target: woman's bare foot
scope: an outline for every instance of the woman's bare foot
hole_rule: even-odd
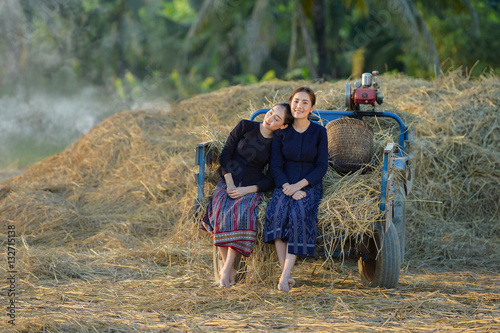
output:
[[[235,278],[237,273],[235,269],[232,267],[228,270],[223,269],[219,272],[220,276],[220,286],[225,288],[229,288],[233,285],[235,284]]]
[[[230,278],[230,285],[234,285],[236,283],[235,280],[237,273],[237,271],[233,268],[231,269]]]
[[[280,280],[278,284],[278,289],[283,292],[288,293],[295,284],[295,280],[289,276],[290,277],[282,277],[284,276],[280,277]]]

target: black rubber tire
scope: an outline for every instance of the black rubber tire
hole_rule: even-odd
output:
[[[217,246],[213,246],[213,265],[214,279],[217,284],[221,283],[220,282],[220,278],[219,273],[223,266],[223,261]],[[245,267],[245,262],[242,258],[241,254],[237,254],[235,259],[234,266],[237,272],[236,279],[235,277],[236,282],[240,281],[244,278],[246,274]]]
[[[404,262],[405,254],[405,247],[406,239],[405,241],[406,227],[406,219],[405,198],[402,191],[403,191],[402,184],[398,182],[395,186],[396,190],[396,195],[393,202],[393,212],[392,221],[397,231],[400,246],[401,254],[401,262]]]
[[[358,267],[363,285],[370,287],[395,288],[399,280],[401,265],[401,253],[398,234],[395,226],[391,223],[385,235],[381,229],[375,229],[374,238],[370,238],[366,246],[366,250],[362,254],[358,261]]]

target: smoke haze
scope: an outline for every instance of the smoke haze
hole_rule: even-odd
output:
[[[63,95],[38,91],[28,92],[24,89],[19,89],[13,96],[0,96],[0,167],[6,167],[23,168],[45,157],[60,151],[86,133],[94,126],[115,112],[131,107],[130,104],[102,92],[102,88],[87,87],[79,90],[75,93]]]

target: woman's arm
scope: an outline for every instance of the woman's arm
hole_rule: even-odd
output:
[[[320,126],[318,134],[317,149],[317,153],[316,157],[315,166],[313,170],[309,174],[305,176],[304,180],[305,180],[312,186],[313,186],[321,182],[323,177],[326,173],[328,169],[328,157],[329,159],[328,150],[328,142],[327,131],[323,126],[317,125]]]
[[[240,140],[244,132],[244,122],[245,121],[241,120],[230,133],[222,150],[219,159],[220,164],[221,168],[221,173],[224,177],[226,173],[230,173],[234,172],[233,168],[237,167],[236,163],[232,162],[234,154],[235,154],[239,140]]]
[[[271,155],[270,158],[269,170],[274,180],[275,185],[279,188],[285,184],[288,184],[288,180],[286,175],[283,169],[284,163],[284,159],[282,151],[283,143],[283,135],[276,133],[273,138],[272,141]]]
[[[257,187],[258,188],[256,192],[265,192],[269,191],[274,188],[274,181],[269,171],[265,174],[265,177],[260,180],[255,184]]]
[[[231,173],[226,173],[225,172],[224,177],[226,184],[227,190],[226,190],[229,195],[229,191],[237,187],[235,186],[233,178]]]

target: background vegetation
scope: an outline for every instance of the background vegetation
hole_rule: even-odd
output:
[[[485,72],[499,73],[500,24],[500,6],[497,0],[448,0],[442,1],[420,0],[347,0],[337,1],[315,0],[142,0],[0,0],[0,141],[0,166],[25,167],[42,158],[62,149],[110,115],[120,110],[137,108],[145,102],[159,98],[171,101],[237,84],[247,84],[276,79],[336,80],[359,76],[363,71],[402,72],[411,76],[429,78],[452,69],[462,68],[466,75],[477,76]]]
[[[16,84],[36,83],[44,86],[49,82],[59,89],[70,90],[83,83],[90,83],[114,89],[120,95],[137,94],[162,88],[175,90],[173,96],[184,96],[229,85],[273,78],[288,79],[345,78],[368,70],[397,71],[414,76],[429,76],[451,67],[465,67],[474,74],[479,74],[489,67],[498,70],[500,32],[497,28],[500,21],[499,1],[461,0],[431,1],[386,0],[382,1],[350,0],[336,1],[314,0],[257,0],[253,1],[233,0],[26,0],[22,1],[4,0],[0,8],[1,23],[1,88],[4,93],[16,88]]]

